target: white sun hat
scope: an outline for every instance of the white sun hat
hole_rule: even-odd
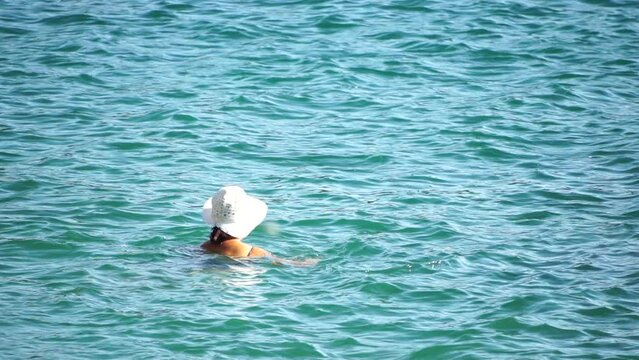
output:
[[[227,186],[221,188],[218,192],[204,203],[202,211],[203,219],[207,224],[214,227],[216,226],[226,233],[237,238],[244,238],[249,235],[252,230],[263,221],[266,215],[268,207],[263,201],[248,195],[240,186]]]

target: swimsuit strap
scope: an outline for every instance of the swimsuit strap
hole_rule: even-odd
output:
[[[251,248],[247,254],[246,257],[250,257],[250,253],[251,254],[254,247],[252,245]]]

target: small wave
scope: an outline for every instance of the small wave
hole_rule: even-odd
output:
[[[49,25],[53,26],[68,25],[76,24],[97,25],[105,25],[109,24],[109,23],[97,17],[91,15],[85,14],[71,14],[67,15],[59,15],[45,18],[40,20],[40,22]]]
[[[184,91],[182,90],[168,90],[170,91],[166,91],[158,93],[158,95],[164,97],[168,98],[181,99],[185,99],[194,98],[198,96],[197,93]]]
[[[408,73],[390,70],[382,70],[364,67],[356,67],[348,69],[356,73],[365,74],[369,74],[374,75],[385,78],[393,78],[397,77],[406,78],[417,78],[421,76],[419,73],[413,73],[415,72]]]
[[[511,216],[511,220],[518,222],[524,222],[532,220],[544,220],[555,217],[559,216],[559,214],[551,211],[533,211]]]
[[[390,283],[382,282],[377,282],[375,283],[370,283],[362,286],[361,291],[370,295],[372,295],[384,297],[388,297],[400,294],[404,291],[398,286]]]
[[[102,86],[106,85],[106,83],[102,80],[96,77],[92,76],[88,74],[79,74],[81,75],[65,78],[71,81],[72,81],[87,85]]]
[[[368,36],[370,37],[379,40],[396,40],[410,38],[414,36],[414,35],[405,32],[399,31],[387,31],[378,33],[376,33]]]
[[[196,5],[181,3],[166,3],[168,4],[164,4],[164,8],[165,8],[172,11],[188,11],[197,9]]]
[[[41,75],[41,74],[34,72],[27,72],[19,70],[11,70],[0,73],[0,76],[8,78],[37,77]]]
[[[430,13],[437,11],[432,8],[425,6],[420,2],[412,1],[407,1],[405,2],[398,2],[393,4],[380,6],[380,8],[384,10],[406,12]]]
[[[468,51],[470,48],[464,43],[444,44],[436,42],[428,42],[413,40],[405,42],[396,44],[397,47],[402,49],[407,52],[416,53],[427,55],[446,54],[454,53],[462,51]]]
[[[10,27],[0,26],[0,33],[4,34],[15,35],[23,35],[31,33],[31,30],[15,27]]]
[[[356,27],[358,24],[351,21],[342,16],[338,15],[329,15],[318,20],[315,24],[316,27],[323,30],[338,30]]]
[[[146,142],[136,141],[123,142],[122,140],[117,142],[112,142],[108,143],[108,146],[113,149],[125,151],[134,151],[153,148],[155,145]]]
[[[164,132],[163,137],[169,139],[200,139],[200,136],[193,132],[184,130],[181,131],[175,130],[172,131]]]
[[[148,19],[159,20],[171,20],[177,18],[177,16],[170,11],[162,10],[154,10],[146,12],[146,13],[142,16]]]

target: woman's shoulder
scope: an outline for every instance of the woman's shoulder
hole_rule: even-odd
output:
[[[213,251],[213,249],[212,245],[210,241],[204,241],[200,246],[203,250],[211,252]]]

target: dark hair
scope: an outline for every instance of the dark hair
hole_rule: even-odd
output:
[[[212,228],[209,239],[211,243],[215,243],[220,244],[225,241],[233,239],[235,239],[236,238],[232,236],[223,231],[219,228],[217,226]]]

